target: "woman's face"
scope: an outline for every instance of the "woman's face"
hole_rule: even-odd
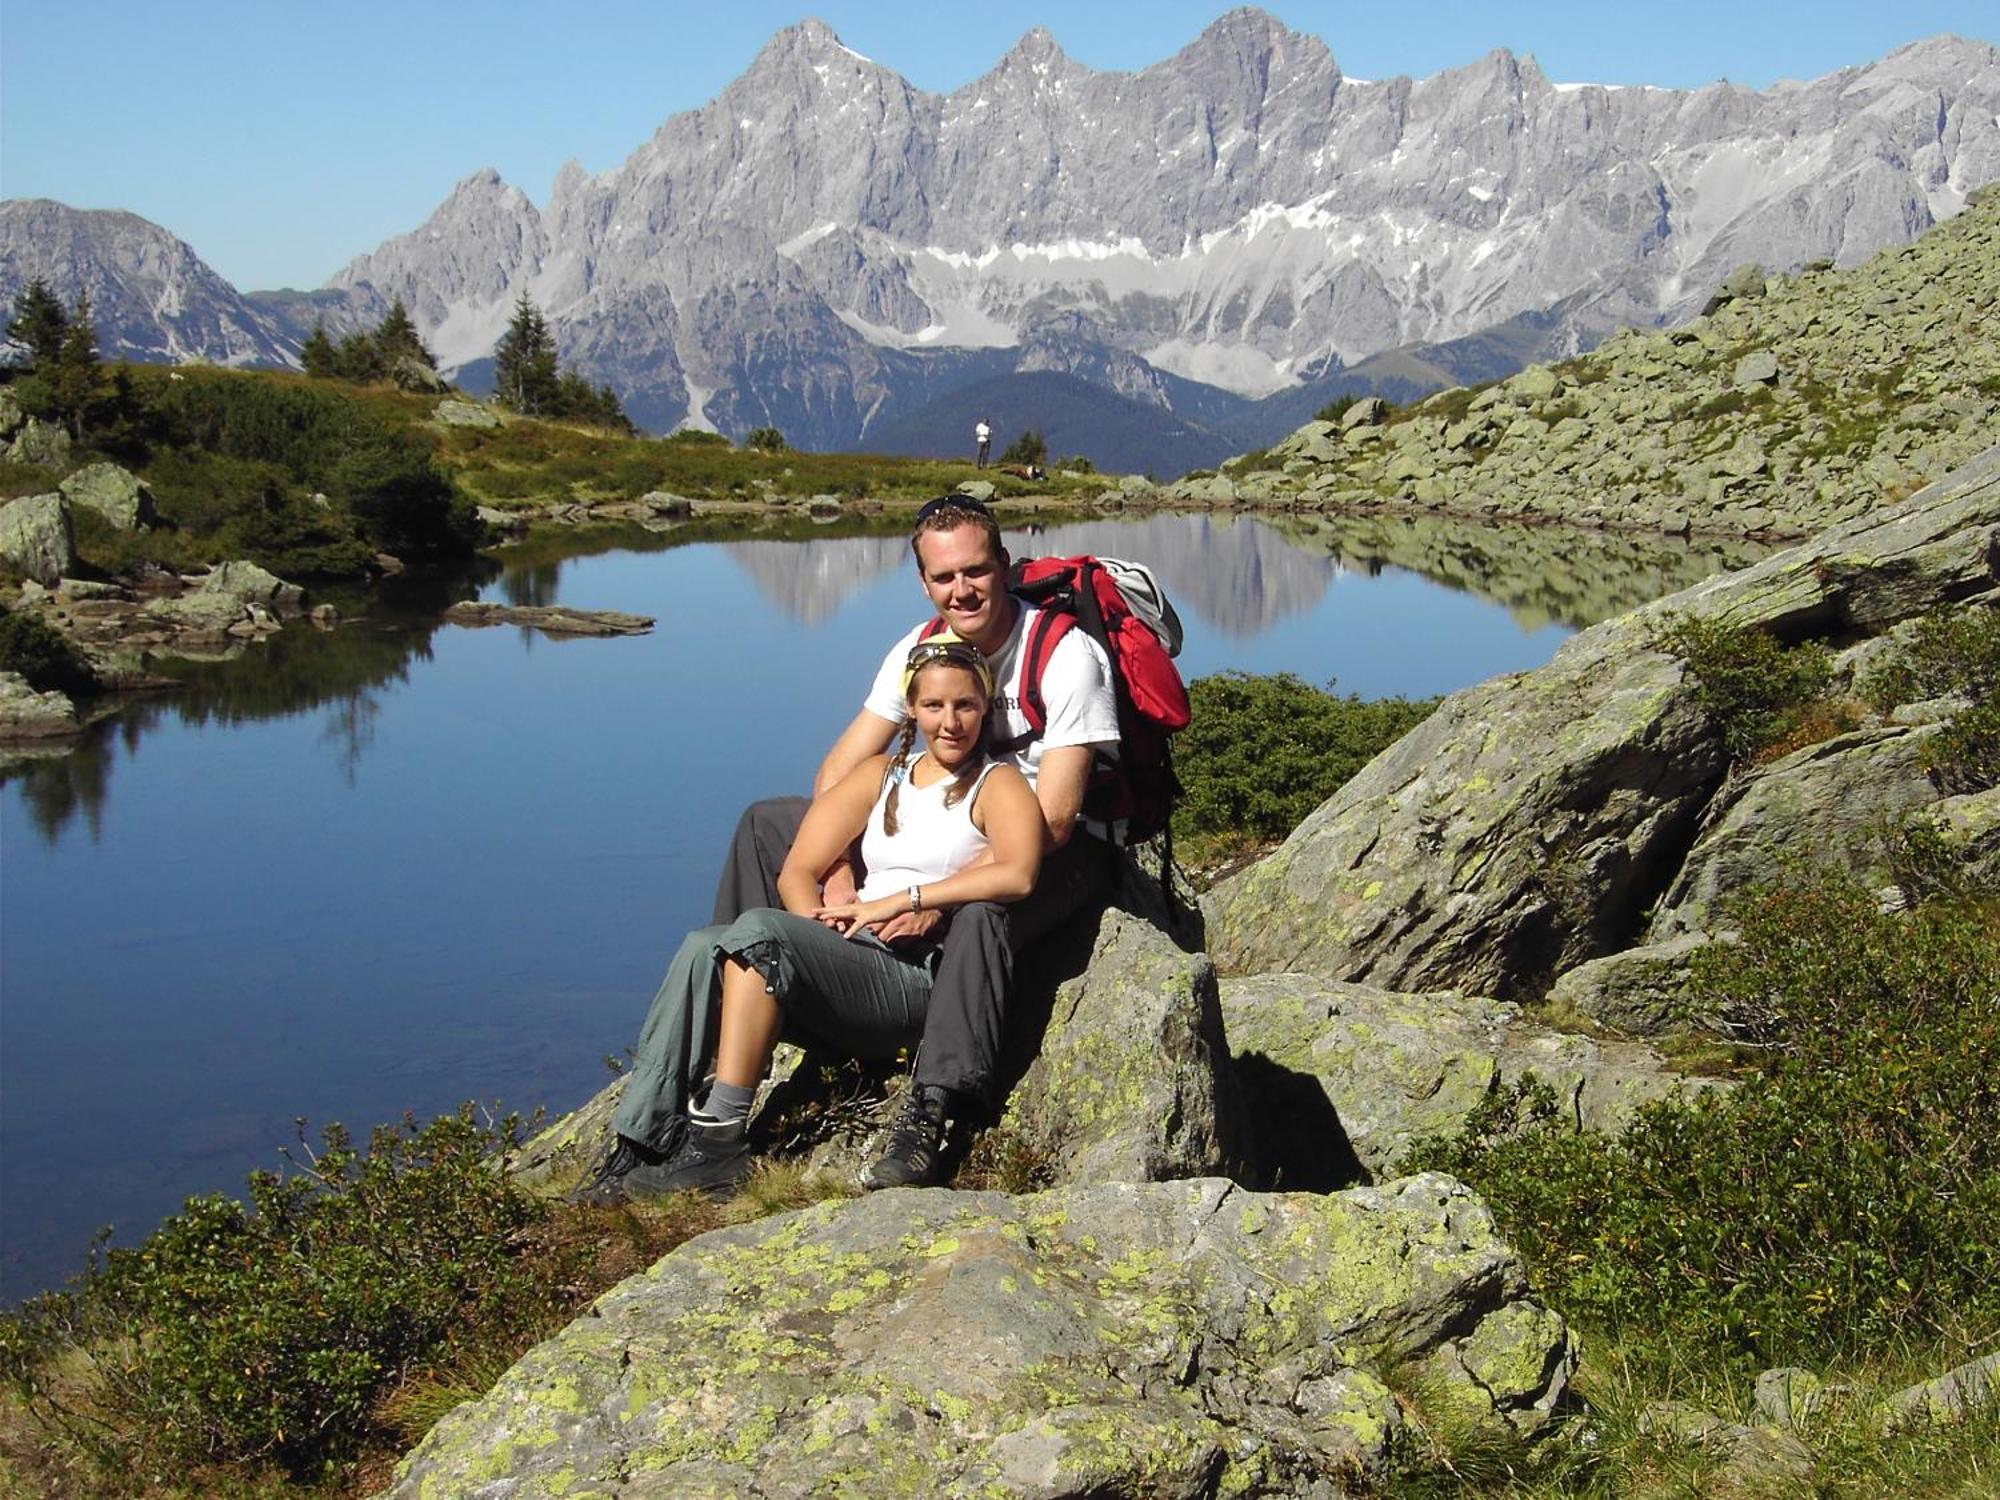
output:
[[[923,667],[912,681],[910,704],[918,729],[935,761],[953,770],[979,749],[984,733],[988,702],[977,677],[969,669],[944,662]]]

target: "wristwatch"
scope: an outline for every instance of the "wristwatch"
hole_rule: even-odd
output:
[[[914,914],[922,911],[922,900],[920,884],[913,884],[908,887],[909,911]]]

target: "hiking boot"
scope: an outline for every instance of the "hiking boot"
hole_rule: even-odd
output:
[[[938,1086],[918,1086],[913,1083],[906,1093],[881,1157],[862,1173],[862,1187],[871,1190],[900,1186],[928,1186],[938,1181],[947,1119],[948,1091]]]
[[[661,1162],[666,1154],[614,1133],[610,1144],[591,1171],[568,1196],[568,1202],[595,1207],[611,1207],[624,1200],[623,1179],[641,1167]]]
[[[747,1139],[747,1120],[718,1123],[690,1115],[684,1139],[670,1156],[654,1164],[641,1166],[625,1174],[621,1182],[626,1199],[659,1196],[675,1192],[695,1190],[719,1192],[739,1184],[751,1173],[753,1162]]]

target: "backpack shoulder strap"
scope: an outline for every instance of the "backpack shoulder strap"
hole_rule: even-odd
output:
[[[1021,709],[1029,727],[1025,733],[992,744],[997,753],[1015,754],[1042,736],[1046,729],[1047,717],[1042,681],[1050,659],[1063,636],[1078,625],[1075,617],[1064,611],[1042,608],[1031,624],[1023,644],[1018,680],[1021,687]]]

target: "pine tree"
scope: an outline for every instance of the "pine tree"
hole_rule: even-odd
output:
[[[301,346],[301,359],[305,374],[315,378],[332,378],[336,373],[336,351],[323,326],[323,322],[316,322],[313,332]]]
[[[7,341],[26,352],[29,368],[48,371],[58,361],[65,337],[69,330],[69,315],[42,277],[36,276],[14,298],[13,315],[6,329]]]
[[[397,358],[406,356],[416,359],[429,368],[436,369],[436,360],[424,344],[401,298],[397,298],[373,336],[375,346],[384,365],[392,367]]]
[[[90,314],[88,292],[81,292],[67,318],[67,326],[53,362],[46,372],[56,413],[68,424],[73,437],[81,438],[84,414],[99,397],[102,375]]]
[[[524,414],[551,414],[559,401],[559,383],[555,345],[542,314],[524,291],[518,298],[510,325],[495,349],[496,394],[501,401]]]

